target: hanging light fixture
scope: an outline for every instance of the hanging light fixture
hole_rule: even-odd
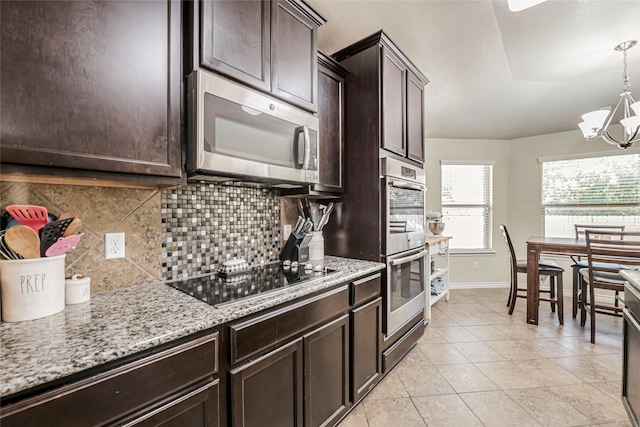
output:
[[[582,116],[583,121],[578,125],[582,131],[584,136],[588,141],[597,137],[602,137],[607,143],[618,146],[623,149],[629,148],[633,143],[640,140],[640,102],[636,102],[633,98],[629,89],[630,85],[627,70],[627,50],[636,45],[637,40],[631,40],[621,43],[615,47],[615,51],[622,51],[624,56],[623,91],[620,95],[620,99],[613,110],[609,107],[587,113]],[[623,118],[619,121],[623,128],[621,139],[617,139],[612,136],[608,129],[614,116],[620,107],[622,110]]]

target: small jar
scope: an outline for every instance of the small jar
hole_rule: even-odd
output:
[[[318,265],[324,265],[324,243],[323,232],[319,231],[308,233],[312,235],[311,239],[308,244],[309,252],[309,262],[315,266]]]
[[[78,274],[74,274],[71,279],[65,279],[65,301],[66,305],[69,305],[83,303],[89,301],[90,297],[90,278]]]

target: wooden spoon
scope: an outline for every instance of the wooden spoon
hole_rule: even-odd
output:
[[[20,225],[12,227],[5,232],[4,239],[9,248],[25,259],[32,258],[40,258],[40,239],[36,231],[35,231],[29,226]]]
[[[66,237],[74,235],[79,234],[80,231],[82,227],[82,222],[80,218],[76,217],[75,217],[71,223],[68,226],[64,232],[62,236],[62,237]]]

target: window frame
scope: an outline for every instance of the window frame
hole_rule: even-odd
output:
[[[615,156],[619,156],[634,155],[640,157],[640,150],[635,149],[631,149],[624,152],[618,151],[608,151],[549,157],[541,157],[537,159],[540,166],[540,230],[542,236],[552,236],[559,237],[558,233],[547,234],[547,226],[548,222],[546,212],[548,208],[566,208],[579,210],[583,208],[602,209],[611,209],[640,207],[640,197],[637,203],[613,203],[609,202],[601,203],[555,203],[545,204],[545,175],[544,166],[549,163],[560,161],[577,161],[585,159],[596,159]],[[571,237],[575,237],[574,230],[571,230]],[[587,221],[577,221],[581,224],[588,223]],[[635,221],[640,225],[640,220]],[[569,237],[568,231],[565,236]],[[612,222],[611,225],[618,225]]]
[[[441,193],[440,197],[441,207],[444,216],[445,209],[459,208],[463,209],[474,208],[484,208],[484,218],[483,247],[469,248],[459,248],[455,247],[455,235],[452,239],[450,245],[450,254],[454,255],[477,254],[475,255],[491,254],[495,254],[493,247],[493,233],[494,201],[495,169],[496,162],[492,160],[440,160]],[[478,204],[448,204],[444,202],[443,195],[443,174],[445,166],[480,166],[489,167],[490,174],[488,186],[485,183],[485,195],[486,203]]]

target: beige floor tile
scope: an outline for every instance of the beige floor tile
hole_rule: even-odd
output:
[[[349,415],[342,420],[339,424],[340,427],[369,427],[364,409],[364,405],[357,405],[349,414]]]
[[[505,390],[506,393],[516,402],[532,417],[541,424],[547,427],[580,426],[590,423],[592,421],[568,403],[557,398],[556,395],[546,388],[535,388],[533,389],[521,389]]]
[[[365,400],[372,400],[396,398],[403,398],[409,396],[398,376],[396,370],[394,369],[383,378],[367,396]]]
[[[429,321],[429,326],[435,326],[439,327],[448,326],[461,326],[453,318],[442,312],[437,313],[432,306],[432,315]]]
[[[448,365],[443,365],[435,367],[457,393],[462,393],[492,390],[496,390],[499,388],[494,383],[475,366],[470,364]]]
[[[399,362],[398,366],[409,367],[409,366],[424,367],[432,364],[431,363],[421,350],[416,346]]]
[[[584,415],[590,419],[593,424],[598,424],[627,421],[628,419],[621,400],[612,398],[608,394],[597,389],[597,385],[585,384],[577,384],[550,388],[551,391],[560,399],[570,404]]]
[[[458,343],[453,343],[454,347],[462,353],[470,362],[474,363],[496,361],[505,360],[505,358],[484,342],[462,342]]]
[[[448,344],[437,344],[421,345],[420,349],[433,365],[439,365],[454,364],[467,363],[470,361],[451,344],[447,343]]]
[[[408,397],[403,399],[398,399],[372,400],[364,402],[364,408],[368,422],[370,427],[389,427],[393,426],[412,427],[425,427],[425,424],[413,403]]]
[[[394,370],[396,371],[398,376],[409,396],[423,396],[455,393],[449,384],[434,366],[426,366],[422,367],[410,366],[407,367],[398,365]]]
[[[539,338],[537,332],[537,326],[533,325],[529,325],[522,321],[503,325],[501,324],[495,325],[496,329],[503,333],[510,339],[532,339]]]
[[[495,340],[505,340],[509,338],[497,329],[492,325],[479,325],[477,326],[465,326],[465,330],[466,329],[478,338],[478,340],[484,341]]]
[[[596,344],[590,344],[590,335],[586,334],[584,336],[578,337],[568,337],[554,338],[553,340],[559,344],[573,351],[574,353],[582,355],[603,354],[610,354],[621,353],[622,347],[621,333],[620,338],[602,334],[596,337]]]
[[[573,384],[582,383],[581,379],[551,362],[545,359],[530,359],[532,360],[511,361],[479,363],[475,366],[503,390],[511,389],[534,388],[568,384]]]
[[[596,363],[604,367],[605,368],[616,372],[618,378],[622,378],[622,366],[621,362],[622,354],[605,354],[601,355],[595,355],[590,358]]]
[[[607,394],[614,399],[617,400],[621,398],[622,386],[622,379],[617,379],[619,380],[608,381],[600,383],[592,383],[591,385],[601,391]]]
[[[621,373],[611,369],[597,362],[590,356],[576,356],[574,357],[565,357],[549,359],[553,362],[579,377],[585,382],[601,382],[613,380],[621,377]],[[617,356],[621,358],[621,355]]]
[[[418,346],[425,343],[435,344],[436,343],[448,343],[447,339],[441,334],[436,326],[429,325],[425,328],[425,332],[418,342]]]
[[[526,344],[523,340],[501,340],[497,341],[485,341],[485,343],[504,357],[509,360],[524,360],[544,357],[542,355],[534,351],[531,346]]]
[[[461,398],[485,426],[498,427],[517,427],[542,426],[534,419],[519,405],[506,394],[502,391],[491,391],[489,392],[465,393],[460,395]]]
[[[478,341],[478,338],[470,332],[465,328],[461,326],[452,326],[448,327],[439,327],[438,332],[447,339],[448,342],[454,343],[461,342]]]
[[[483,425],[457,394],[448,394],[446,395],[424,397],[413,397],[412,399],[415,405],[427,426],[449,427],[458,427],[462,426],[469,427],[482,427]]]

